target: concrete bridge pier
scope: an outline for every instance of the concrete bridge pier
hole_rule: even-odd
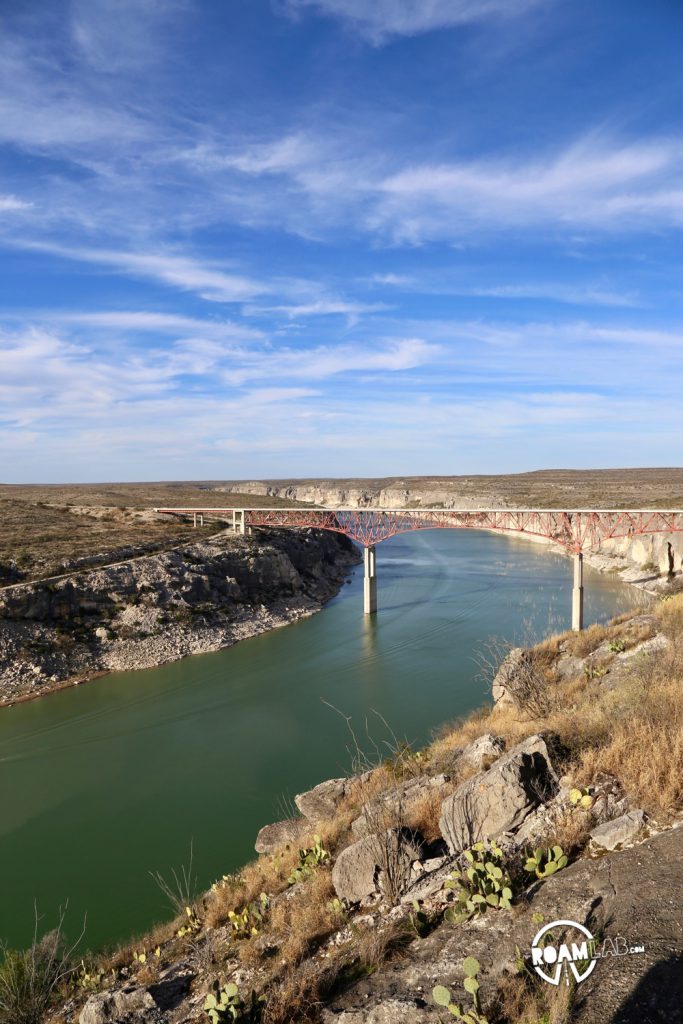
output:
[[[232,509],[232,526],[233,532],[243,535],[246,533],[246,514],[244,510],[237,509],[239,510]],[[249,528],[249,533],[251,533],[251,528]]]
[[[374,545],[364,547],[364,612],[366,615],[375,614],[377,611],[377,588],[376,565],[376,553]]]
[[[202,513],[196,513],[196,511],[193,515],[193,525],[196,529],[198,525],[202,527],[204,526],[204,517]]]
[[[583,600],[584,596],[583,577],[583,552],[574,552],[574,580],[572,596],[572,630],[579,631],[583,629],[583,613],[584,607]]]

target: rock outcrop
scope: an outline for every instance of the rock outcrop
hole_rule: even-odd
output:
[[[358,903],[373,896],[382,894],[389,895],[394,899],[405,891],[410,880],[412,863],[420,858],[421,844],[418,837],[406,830],[395,828],[382,831],[365,837],[345,848],[337,858],[332,873],[332,881],[338,898],[350,904]]]
[[[541,736],[532,736],[515,747],[497,761],[487,771],[477,774],[459,786],[453,794],[443,802],[439,827],[451,853],[457,853],[481,840],[498,838],[504,833],[513,832],[519,827],[530,812],[556,792],[558,784],[545,741]]]
[[[490,1000],[504,973],[515,975],[520,952],[530,966],[532,941],[541,921],[570,920],[588,927],[605,951],[589,978],[578,986],[572,1024],[652,1024],[679,1019],[683,996],[683,923],[679,911],[683,901],[683,874],[679,867],[683,853],[683,827],[655,837],[636,847],[594,860],[580,860],[552,877],[535,892],[521,914],[512,919],[498,913],[451,928],[443,925],[426,938],[414,941],[399,960],[389,964],[330,1001],[322,1013],[323,1024],[394,1024],[421,1024],[443,1020],[443,1013],[430,997],[435,984],[445,984],[452,990],[454,1000],[471,1004],[471,999],[463,989],[462,961],[469,955],[480,961],[483,1001]],[[618,956],[635,945],[644,946],[644,952]]]
[[[358,555],[351,542],[339,535],[311,530],[262,532],[253,537],[241,537],[228,532],[159,554],[59,578],[0,589],[0,701],[50,688],[74,676],[84,678],[99,671],[147,668],[191,654],[207,652],[313,612],[335,594]]]
[[[591,831],[590,837],[595,845],[611,851],[632,839],[643,828],[645,821],[644,813],[641,809],[630,811],[598,826]]]

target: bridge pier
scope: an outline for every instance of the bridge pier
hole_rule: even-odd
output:
[[[584,594],[583,579],[583,552],[574,552],[574,582],[572,596],[572,630],[579,631],[583,629]]]
[[[246,512],[243,510],[238,510],[232,509],[232,528],[234,533],[238,533],[242,535],[246,534]],[[249,532],[251,533],[251,528],[249,528]]]
[[[377,611],[377,588],[376,565],[376,553],[374,544],[364,547],[364,612],[366,615],[375,614]]]

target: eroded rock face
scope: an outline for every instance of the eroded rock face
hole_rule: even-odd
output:
[[[282,847],[289,844],[298,844],[305,834],[310,828],[309,823],[301,819],[287,819],[267,825],[261,828],[257,836],[255,847],[256,853],[269,854],[273,853]]]
[[[324,781],[310,790],[295,796],[295,803],[302,815],[313,822],[320,821],[334,814],[339,804],[346,794],[351,780],[344,778],[337,778]]]
[[[481,770],[490,766],[491,762],[497,759],[504,752],[505,744],[502,738],[487,733],[479,737],[463,750],[459,758],[459,764],[470,768],[474,767]]]
[[[121,990],[109,993],[98,993],[89,998],[79,1016],[79,1024],[115,1024],[124,1020],[129,1021],[146,1021],[154,1019],[153,1013],[156,1009],[155,1001],[147,990],[142,988],[134,988],[129,990]]]
[[[598,961],[590,977],[578,986],[571,1020],[576,1024],[657,1024],[679,1020],[683,997],[683,919],[679,913],[683,900],[683,827],[653,838],[633,848],[592,860],[581,860],[554,875],[535,891],[528,906],[515,915],[504,912],[487,914],[483,920],[466,922],[455,928],[443,924],[425,939],[413,941],[401,958],[384,966],[331,1000],[321,1013],[324,1024],[389,1024],[437,1024],[445,1015],[430,997],[435,984],[446,984],[454,1000],[471,1006],[471,1000],[463,988],[463,959],[472,955],[482,964],[479,976],[485,1012],[504,971],[514,973],[519,952],[530,966],[531,944],[541,921],[567,919],[585,925],[602,940],[644,945],[643,954],[609,956]]]
[[[516,830],[532,810],[557,791],[558,782],[544,738],[538,735],[525,740],[499,759],[492,767],[461,784],[455,792],[443,802],[439,826],[452,854],[458,853],[480,840],[497,838],[503,833]]]
[[[421,842],[406,830],[391,829],[378,835],[369,835],[344,849],[337,858],[332,873],[332,881],[338,897],[352,904],[361,902],[381,892],[387,893],[390,889],[404,891],[410,882],[412,862],[420,857]]]
[[[520,647],[511,649],[508,653],[500,667],[493,681],[492,688],[492,695],[496,706],[514,706],[515,702],[513,696],[516,676],[521,672],[528,671],[530,663],[530,656],[528,650]]]
[[[634,810],[626,813],[593,829],[590,834],[592,841],[598,846],[611,851],[636,836],[645,823],[644,811],[640,810]]]
[[[351,564],[359,560],[357,552],[345,537],[319,531],[284,531],[243,538],[228,532],[168,551],[59,578],[3,588],[0,592],[0,699],[10,699],[76,677],[84,678],[98,671],[149,668],[191,654],[216,650],[247,637],[313,612],[338,591]]]
[[[352,822],[352,832],[360,838],[376,830],[378,826],[399,824],[409,816],[412,808],[430,793],[442,791],[451,779],[444,773],[434,776],[421,776],[406,781],[371,799],[365,806],[362,814]]]

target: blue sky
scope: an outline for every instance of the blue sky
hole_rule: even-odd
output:
[[[0,482],[513,472],[555,466],[680,465],[683,350],[681,286],[683,210],[683,4],[675,0],[171,0],[1,0],[0,19]]]

